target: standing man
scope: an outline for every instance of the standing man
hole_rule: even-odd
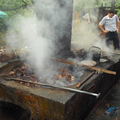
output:
[[[119,19],[117,15],[114,13],[116,12],[111,10],[107,13],[109,14],[102,18],[103,19],[99,22],[99,26],[102,31],[106,34],[106,43],[109,47],[109,43],[112,39],[113,42],[114,48],[116,50],[120,49],[119,44],[119,39],[118,35],[119,27]]]

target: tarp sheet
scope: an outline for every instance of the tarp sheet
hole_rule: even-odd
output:
[[[7,13],[6,13],[2,11],[0,11],[0,18],[3,18],[8,16]]]

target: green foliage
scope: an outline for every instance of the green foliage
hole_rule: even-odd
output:
[[[117,9],[116,8],[117,14],[120,18],[120,0],[117,0],[115,6]]]
[[[111,7],[112,3],[115,3],[115,9],[116,7],[115,11],[116,10],[119,17],[120,17],[120,0],[74,0],[74,9],[75,11],[79,11],[79,10],[83,9],[87,10],[88,8],[88,12],[90,8],[95,8],[98,7],[96,8],[103,7]]]
[[[96,0],[74,0],[74,9],[75,11],[79,11],[81,9],[87,9],[95,7],[94,5],[98,5],[97,4]]]
[[[15,17],[13,16],[19,13],[24,13],[24,10],[28,7],[30,7],[34,4],[32,3],[36,1],[34,0],[0,0],[0,10],[6,12],[9,16],[10,17]]]
[[[6,30],[7,30],[6,20],[8,20],[14,18],[17,14],[21,14],[25,16],[27,16],[31,14],[31,12],[33,4],[36,0],[0,0],[0,11],[2,11],[6,13],[7,13],[8,17],[6,18],[0,18],[0,44],[3,44],[5,41],[5,35],[4,35]],[[27,9],[30,8],[29,10]]]
[[[7,25],[5,23],[5,19],[1,18],[0,19],[0,32],[5,32],[3,31],[7,30]]]

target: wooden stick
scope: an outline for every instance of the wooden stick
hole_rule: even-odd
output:
[[[112,52],[102,51],[100,52],[104,52],[114,54],[120,55],[120,50],[119,52],[115,51],[117,52]]]
[[[102,72],[110,74],[116,75],[116,72],[108,70],[95,67],[87,66],[88,65],[78,64],[73,62],[60,59],[57,58],[53,59],[59,62],[65,63],[73,65],[77,65],[82,67],[94,70],[98,72]]]
[[[78,88],[84,83],[91,77],[95,74],[95,71],[94,71],[88,75],[84,80],[81,80],[84,82],[79,82],[76,86],[76,88]]]

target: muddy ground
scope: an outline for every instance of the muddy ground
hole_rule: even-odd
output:
[[[113,85],[113,87],[105,97],[100,103],[99,105],[95,107],[85,120],[120,120],[120,79],[114,87]],[[118,109],[112,114],[114,115],[110,116],[108,113],[106,116],[105,112],[111,107],[114,107]]]

